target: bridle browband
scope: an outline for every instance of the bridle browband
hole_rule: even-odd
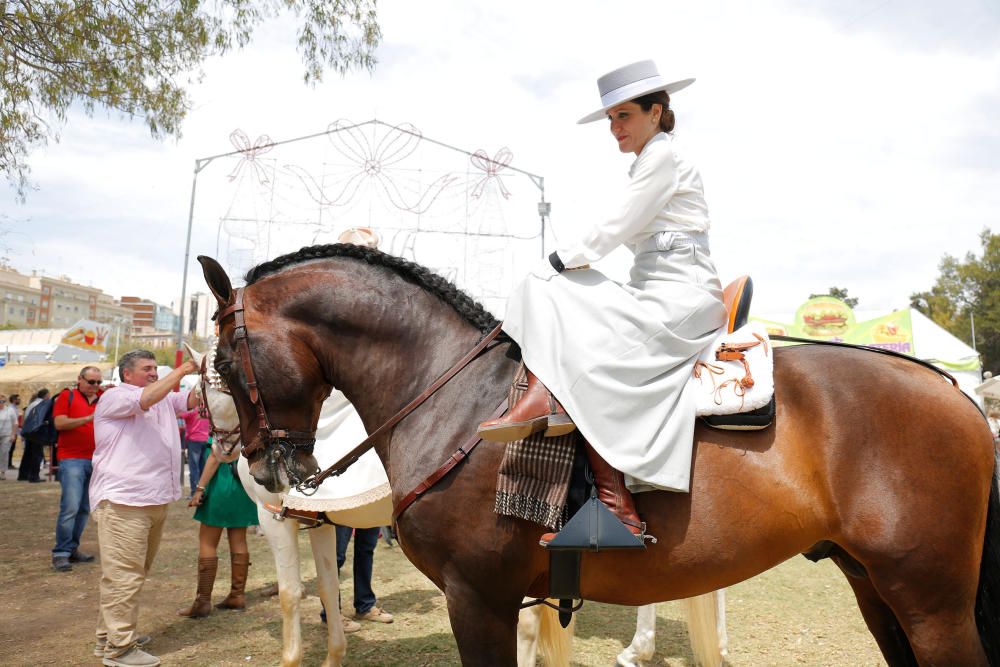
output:
[[[234,317],[234,343],[241,348],[241,358],[251,402],[256,409],[258,420],[258,436],[250,447],[244,442],[243,455],[247,457],[266,443],[274,445],[271,452],[272,460],[285,459],[285,467],[291,483],[301,494],[312,495],[326,478],[342,474],[367,451],[373,448],[378,438],[384,435],[435,393],[479,355],[502,332],[500,324],[483,336],[479,343],[425,390],[374,431],[363,441],[332,465],[321,471],[317,470],[305,479],[298,478],[289,464],[295,449],[314,446],[316,431],[304,432],[272,428],[254,374],[243,304],[244,288],[235,288],[234,303],[218,311],[214,317],[219,325],[230,316]],[[502,407],[506,405],[506,401],[497,409],[502,414]]]

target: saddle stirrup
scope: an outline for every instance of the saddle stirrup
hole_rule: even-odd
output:
[[[655,542],[655,538],[645,534],[645,523],[641,521],[636,509],[632,495],[625,486],[624,475],[605,461],[589,442],[584,439],[583,444],[590,468],[593,474],[598,500],[607,507],[632,535],[638,537],[641,542],[647,540]],[[544,547],[556,537],[557,533],[545,533],[539,540]]]

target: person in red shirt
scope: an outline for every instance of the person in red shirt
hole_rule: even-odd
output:
[[[61,489],[60,509],[56,524],[55,545],[52,551],[52,567],[58,571],[70,571],[74,562],[92,562],[95,556],[79,551],[79,543],[90,514],[89,496],[88,492],[92,470],[92,459],[95,447],[93,420],[97,402],[101,394],[102,377],[100,369],[88,365],[80,371],[76,387],[62,391],[56,398],[53,405],[53,418],[55,427],[58,432],[58,448],[59,478]]]

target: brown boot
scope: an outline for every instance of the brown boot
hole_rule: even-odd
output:
[[[221,602],[215,605],[216,609],[245,610],[245,589],[250,561],[248,553],[231,553],[231,590],[226,598]]]
[[[217,572],[218,558],[198,558],[198,581],[196,597],[190,608],[178,610],[177,615],[192,618],[201,618],[209,615],[211,611],[211,597]]]
[[[593,473],[598,498],[626,527],[632,534],[638,537],[642,536],[643,526],[636,510],[632,496],[625,485],[623,473],[610,466],[593,448],[588,441],[583,442],[590,467]],[[540,538],[540,542],[543,546],[555,538],[556,533],[546,533]]]
[[[480,423],[477,434],[484,440],[495,442],[511,442],[523,439],[533,434],[544,430],[544,437],[555,437],[565,435],[575,430],[575,425],[562,407],[533,373],[527,371],[527,389],[515,405],[501,418]]]

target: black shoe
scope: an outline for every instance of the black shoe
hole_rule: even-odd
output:
[[[67,572],[72,570],[72,566],[68,557],[62,556],[53,557],[52,564],[53,569],[60,572]]]
[[[44,481],[41,479],[28,479],[29,483],[41,483]]]
[[[87,563],[95,561],[95,556],[76,550],[69,556],[68,560],[72,563]]]

